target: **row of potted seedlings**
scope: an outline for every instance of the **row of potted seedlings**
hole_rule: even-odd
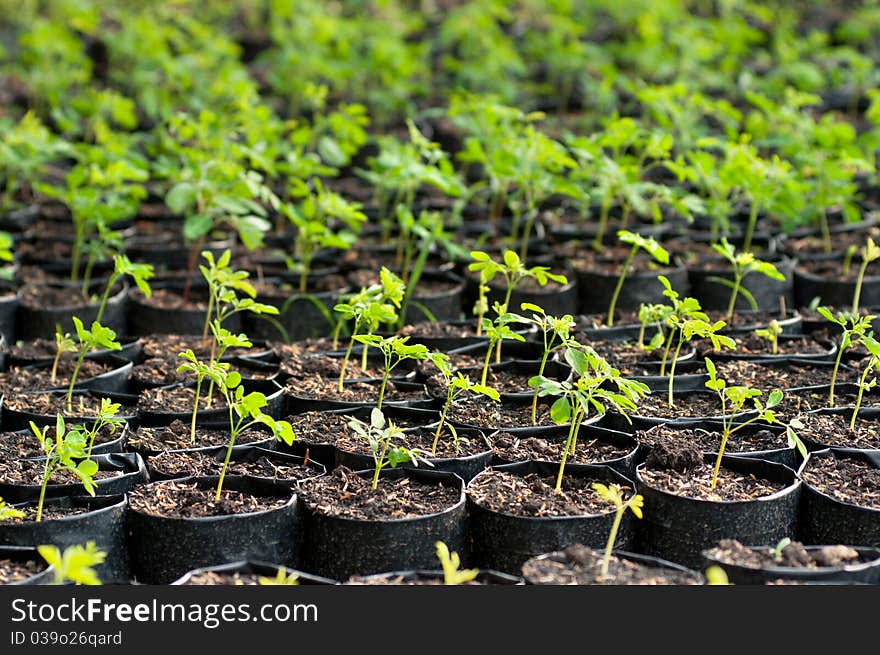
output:
[[[326,340],[255,345],[231,320],[278,313],[278,307],[260,302],[247,273],[232,268],[230,253],[204,255],[205,308],[191,337],[172,335],[139,338],[124,347],[101,321],[101,306],[89,329],[76,317],[74,337],[57,331],[52,359],[35,368],[16,364],[31,343],[9,348],[3,403],[6,456],[0,470],[0,497],[24,515],[0,523],[0,544],[68,546],[94,540],[108,555],[96,570],[106,580],[170,583],[192,569],[244,560],[279,564],[331,580],[404,569],[437,568],[437,540],[478,568],[547,581],[611,581],[610,570],[630,577],[639,565],[675,572],[677,582],[703,580],[688,570],[741,552],[743,544],[794,550],[781,541],[798,537],[806,544],[854,546],[858,562],[876,559],[878,506],[871,480],[877,473],[870,373],[880,360],[880,348],[870,333],[871,316],[826,310],[828,329],[806,333],[781,318],[746,329],[751,317],[735,310],[736,287],[725,320],[709,318],[695,298],[681,295],[666,277],[660,278],[663,299],[631,325],[600,329],[588,318],[549,314],[533,303],[511,312],[516,284],[525,278],[546,284],[553,274],[543,267],[527,268],[511,250],[496,259],[480,250],[469,267],[484,287],[497,277],[505,280],[500,301],[481,296],[465,339],[416,324],[393,330],[408,299],[404,282],[390,270],[335,305],[339,329]],[[144,296],[151,296],[151,269],[118,257],[113,275],[131,278]],[[115,351],[130,359],[109,380],[99,365]],[[588,549],[607,546],[623,548],[613,561]]]

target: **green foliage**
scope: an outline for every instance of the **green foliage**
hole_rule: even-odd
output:
[[[733,270],[733,281],[727,279],[711,275],[710,280],[726,286],[732,290],[726,314],[726,322],[732,321],[737,296],[741,294],[746,298],[753,310],[757,310],[757,303],[749,290],[743,286],[744,279],[752,273],[758,273],[773,280],[784,281],[785,277],[773,264],[759,259],[752,252],[741,252],[737,253],[735,247],[723,238],[720,243],[712,245],[713,250],[722,256],[731,266]]]
[[[391,373],[398,365],[407,360],[422,361],[428,359],[429,353],[427,347],[421,344],[408,344],[409,337],[392,336],[387,338],[376,335],[355,335],[354,339],[366,346],[376,347],[382,354],[384,363],[382,381],[380,387],[377,404],[377,409],[381,409],[387,382]]]
[[[644,237],[639,234],[620,229],[617,234],[619,240],[623,243],[631,245],[631,249],[621,269],[620,275],[611,298],[607,314],[606,324],[609,328],[613,326],[615,308],[627,274],[632,263],[639,250],[644,250],[658,263],[664,265],[669,264],[669,253],[652,237]]]
[[[394,468],[401,464],[410,463],[414,466],[421,464],[432,466],[431,462],[424,458],[429,454],[421,449],[409,449],[399,444],[404,438],[404,433],[399,427],[387,420],[380,409],[373,407],[369,424],[353,417],[349,420],[348,425],[356,435],[366,440],[369,446],[374,463],[374,474],[372,478],[371,489],[376,490],[379,478],[382,469],[387,467]]]
[[[460,569],[461,561],[458,552],[450,552],[448,546],[441,540],[436,543],[436,552],[443,571],[445,585],[459,585],[474,580],[479,574],[479,570],[475,569]]]
[[[72,319],[78,340],[77,357],[67,390],[66,399],[67,412],[72,413],[72,397],[78,375],[84,359],[87,353],[98,350],[121,350],[121,345],[116,339],[116,332],[110,328],[102,326],[97,320],[93,322],[90,330],[85,328],[81,320],[74,315]]]
[[[79,545],[68,546],[62,551],[54,545],[38,545],[38,552],[43,558],[54,570],[54,584],[58,585],[70,583],[78,585],[100,585],[101,583],[93,567],[102,563],[106,560],[107,553],[99,549],[94,541],[88,541],[85,546]]]
[[[644,505],[644,498],[639,494],[633,493],[628,499],[624,501],[624,488],[615,483],[608,485],[600,483],[593,483],[592,488],[599,498],[612,504],[615,509],[615,516],[604,553],[600,574],[600,579],[608,578],[609,566],[615,541],[623,516],[628,508],[640,520],[643,516],[642,509]]]
[[[864,392],[873,389],[877,383],[876,377],[868,378],[880,363],[880,343],[873,337],[873,333],[869,333],[861,338],[861,343],[867,350],[869,354],[868,360],[865,364],[858,382],[858,392],[856,402],[851,417],[849,426],[850,430],[854,430]]]
[[[839,326],[841,330],[841,336],[839,341],[837,354],[831,378],[829,394],[829,407],[834,407],[835,401],[834,391],[839,370],[843,355],[849,348],[860,343],[865,337],[871,334],[872,321],[877,317],[873,315],[860,315],[847,311],[838,312],[836,316],[826,307],[817,307],[816,311],[828,321]]]
[[[0,498],[0,522],[8,520],[23,518],[27,515],[24,512],[9,505]]]
[[[754,334],[758,337],[767,341],[771,344],[772,354],[777,356],[778,352],[778,337],[784,331],[778,320],[772,319],[766,328],[759,328],[754,330]]]

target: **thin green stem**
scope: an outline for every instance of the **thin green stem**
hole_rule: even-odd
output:
[[[108,280],[107,286],[101,299],[95,320],[95,322],[100,323],[107,304],[112,287],[117,281],[119,276],[114,272]]]
[[[353,333],[348,345],[347,350],[342,363],[338,384],[338,391],[341,395],[344,389],[345,373],[355,340],[354,338],[355,334]]]
[[[539,390],[537,386],[533,394],[531,412],[532,425],[537,425],[537,420],[536,416],[537,412],[537,406],[539,394]],[[538,376],[542,376],[545,369],[546,364],[550,351],[546,349],[545,350],[539,367]]]
[[[834,407],[835,399],[835,389],[836,381],[844,350],[842,346],[844,340],[841,340],[841,346],[838,347],[838,351],[832,373],[830,382],[829,399],[829,407]]]
[[[86,346],[81,346],[71,377],[68,388],[66,399],[66,406],[68,415],[72,413],[72,397],[77,377],[86,353]]]
[[[759,209],[759,204],[752,199],[751,204],[749,217],[745,237],[744,236],[743,250],[746,252],[750,251],[757,220]]]
[[[51,457],[47,456],[45,465],[44,466],[44,472],[38,502],[37,511],[35,519],[35,522],[40,522],[42,517],[42,513],[48,482],[52,472],[51,461]]]
[[[661,362],[660,375],[662,378],[665,374],[666,365],[674,336],[678,328],[673,327],[670,331],[667,337],[666,344]]]
[[[613,548],[620,525],[624,514],[626,510],[625,504],[618,507],[614,518],[608,540],[605,549],[599,577],[603,579],[607,578],[609,573],[609,567]]]
[[[481,377],[481,385],[485,386],[486,385],[489,366],[490,361],[493,348],[494,348],[495,344],[490,340],[489,345],[484,362]]]
[[[852,308],[852,312],[858,316],[860,297],[867,267],[870,262],[866,256],[862,262],[858,274],[854,291]]]
[[[199,375],[197,378],[193,411],[191,416],[190,437],[190,443],[191,445],[195,443],[197,416],[200,395],[201,387],[203,380],[203,376]]]
[[[873,368],[873,364],[868,364],[860,378],[859,385],[859,389],[854,409],[850,421],[849,428],[851,431],[855,429],[855,424],[859,411],[862,400],[867,376]]]
[[[680,332],[678,343],[672,360],[669,376],[668,389],[668,403],[669,407],[674,407],[673,393],[674,389],[674,379],[676,366],[678,357],[683,344],[684,343],[683,332]]]
[[[436,456],[436,451],[442,429],[444,427],[447,414],[450,406],[453,400],[453,393],[451,387],[448,393],[446,402],[442,410],[439,422],[434,435],[431,452],[432,456]]]
[[[577,427],[577,423],[574,416],[572,416],[569,432],[563,452],[554,490],[557,493],[561,493],[562,481],[570,446],[574,438]],[[573,410],[576,413],[580,410]]]
[[[724,451],[729,437],[732,432],[730,429],[730,421],[732,421],[732,417],[725,423],[726,411],[725,393],[721,392],[722,410],[722,419],[723,431],[722,438],[715,464],[714,466],[711,484],[711,489],[715,489]]]
[[[606,327],[613,327],[614,313],[617,302],[629,269],[639,249],[639,245],[634,245],[626,259],[623,266],[612,296],[608,310],[606,321]]]

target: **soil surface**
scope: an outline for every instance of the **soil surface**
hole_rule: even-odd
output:
[[[532,558],[525,562],[521,571],[531,584],[574,585],[699,585],[702,581],[698,575],[665,568],[644,565],[612,555],[608,570],[608,577],[602,577],[601,567],[604,553],[579,544],[575,544],[544,558]]]
[[[72,400],[72,412],[68,413],[67,411],[65,394],[45,393],[24,393],[3,396],[3,407],[18,411],[34,413],[44,415],[54,415],[61,412],[65,417],[90,418],[96,416],[101,406],[101,398],[82,394],[75,394]],[[135,408],[122,406],[116,416],[131,417],[135,415]]]
[[[710,488],[714,465],[700,461],[698,465],[688,468],[683,472],[668,468],[651,468],[651,461],[638,474],[640,479],[658,489],[679,496],[701,500],[716,501],[744,501],[756,499],[776,493],[786,488],[786,484],[745,475],[728,469],[722,465],[718,475],[717,485],[715,489]]]
[[[442,512],[456,505],[460,499],[460,490],[456,487],[441,484],[428,484],[405,477],[397,479],[380,478],[377,489],[371,489],[371,480],[360,477],[346,467],[338,467],[327,475],[303,482],[300,488],[300,497],[312,510],[323,515],[375,521],[383,521],[419,517]]]
[[[370,586],[389,585],[422,586],[440,586],[445,585],[443,574],[439,573],[432,575],[420,572],[418,575],[407,575],[399,573],[393,573],[364,576],[352,576],[344,583],[347,585],[372,585]],[[484,582],[479,579],[476,579],[461,583],[460,586],[475,586],[492,584],[489,582]]]
[[[41,522],[45,521],[65,518],[85,514],[93,510],[86,506],[82,506],[60,507],[52,505],[44,505],[41,516]],[[35,522],[37,510],[37,502],[17,507],[20,511],[24,512],[25,517],[6,519],[13,524],[17,524]]]
[[[0,481],[8,484],[29,485],[40,485],[43,479],[45,462],[40,460],[9,460],[0,462]],[[82,483],[79,477],[65,469],[59,468],[53,473],[48,484],[66,484],[81,485]],[[124,475],[125,471],[119,470],[99,470],[92,477],[96,481],[118,477]]]
[[[449,408],[447,420],[461,424],[472,425],[488,431],[532,426],[530,404],[517,405],[495,402],[482,397],[477,399],[467,398],[454,402]],[[549,414],[549,406],[539,403],[537,414],[537,424],[543,426],[555,425]]]
[[[377,402],[380,387],[379,383],[355,382],[346,382],[340,394],[335,381],[321,376],[291,380],[285,387],[285,392],[297,398],[313,400],[333,400],[345,402],[370,404]],[[388,380],[386,387],[383,402],[394,402],[428,400],[428,396],[423,389],[403,388],[398,388],[394,381]]]
[[[138,412],[153,412],[163,414],[171,414],[175,413],[192,414],[195,397],[195,389],[184,386],[165,388],[155,388],[142,391],[138,400]],[[225,401],[220,393],[215,389],[210,407],[208,407],[208,383],[203,383],[199,400],[199,411],[208,409],[213,410],[221,409],[226,407]]]
[[[0,459],[35,457],[41,457],[45,455],[36,436],[30,430],[17,432],[6,432],[0,433]],[[120,438],[122,431],[122,427],[113,432],[107,427],[98,432],[95,439],[95,446]]]
[[[810,460],[801,475],[803,480],[822,493],[843,502],[873,509],[880,510],[880,470],[862,461],[838,456],[833,453],[828,457],[814,458]]]
[[[826,335],[826,339],[822,339],[820,333],[793,337],[784,336],[777,340],[777,353],[773,353],[772,343],[766,339],[757,336],[753,331],[745,334],[733,337],[736,344],[735,350],[725,350],[723,353],[766,357],[804,355],[821,356],[826,355],[832,350],[832,346],[827,340],[827,333],[821,333]],[[710,342],[700,341],[698,345],[700,358],[707,356],[711,358],[719,351],[713,350]]]
[[[728,385],[742,385],[760,389],[766,392],[775,389],[786,389],[812,387],[831,383],[832,367],[812,366],[808,364],[785,366],[775,366],[745,361],[717,362],[718,377],[727,380]],[[838,383],[857,381],[857,372],[852,369],[841,367],[837,379]]]
[[[313,354],[306,356],[295,356],[282,359],[280,369],[282,373],[296,380],[300,380],[318,377],[328,380],[338,381],[342,370],[343,358],[329,355]],[[345,380],[352,380],[366,378],[374,379],[382,376],[383,370],[379,364],[368,357],[368,365],[366,371],[360,367],[360,357],[352,355],[347,363],[345,371]]]
[[[494,455],[499,461],[516,462],[529,460],[560,461],[565,444],[565,437],[561,436],[557,439],[548,439],[537,437],[520,437],[504,432],[498,432],[491,437]],[[567,461],[572,463],[589,464],[609,461],[627,456],[635,447],[629,449],[596,439],[589,439],[580,434],[574,455],[569,454]]]
[[[858,552],[849,546],[839,545],[830,545],[808,550],[800,542],[792,541],[780,550],[778,561],[772,547],[756,548],[748,547],[733,539],[722,539],[718,545],[708,551],[709,555],[724,563],[755,569],[782,567],[815,569],[822,567],[840,568],[863,561]]]
[[[215,488],[197,488],[193,483],[183,482],[162,482],[140,487],[128,494],[131,509],[155,516],[174,518],[208,517],[250,513],[279,508],[290,500],[286,497],[262,497],[236,491],[224,489],[219,500],[215,500]]]
[[[428,338],[471,338],[476,336],[476,325],[471,325],[451,324],[447,322],[421,322],[405,326],[397,333],[402,336],[406,336]]]
[[[37,391],[55,388],[66,388],[69,384],[76,363],[73,358],[62,357],[58,365],[54,382],[51,376],[51,366],[31,368],[27,367],[10,367],[6,372],[0,373],[0,388],[10,391]],[[77,375],[77,385],[89,379],[113,370],[113,367],[91,360],[83,360]]]
[[[211,339],[202,340],[200,336],[164,334],[145,336],[141,338],[143,357],[147,359],[155,357],[177,358],[181,352],[191,349],[199,359],[204,359],[210,356],[211,348]],[[263,348],[255,347],[250,349],[246,348],[235,348],[228,350],[225,357],[230,357],[250,354]]]
[[[154,471],[166,476],[183,477],[194,477],[219,475],[222,469],[225,452],[213,455],[202,451],[164,451],[147,459],[151,474]],[[307,466],[272,461],[267,455],[252,461],[241,461],[231,460],[227,469],[227,475],[245,476],[244,475],[288,482],[300,480],[318,475],[318,471]]]
[[[47,565],[32,561],[27,561],[23,562],[4,559],[0,559],[0,584],[4,585],[22,581],[35,575],[45,569]]]
[[[274,576],[270,575],[261,575],[252,573],[232,572],[224,572],[206,571],[190,576],[185,585],[192,585],[254,586],[264,584],[273,584]],[[296,575],[288,575],[288,580]],[[261,582],[266,579],[270,582]]]
[[[173,359],[169,357],[151,357],[132,367],[130,380],[144,388],[160,386],[166,386],[178,383],[186,383],[195,382],[196,378],[190,373],[177,371],[178,367],[184,362],[181,358]]]
[[[644,395],[638,402],[638,408],[631,414],[647,417],[672,419],[686,417],[692,417],[696,418],[721,416],[722,412],[721,402],[716,395],[704,392],[686,393],[677,393],[673,395],[674,407],[669,407],[667,394],[664,390]]]
[[[445,424],[437,444],[436,454],[430,454],[434,438],[434,430],[424,429],[417,429],[410,432],[404,432],[399,439],[395,440],[395,444],[410,449],[419,449],[426,451],[425,458],[447,458],[466,457],[483,453],[489,450],[489,446],[481,439],[474,435],[467,436],[458,432],[458,451],[455,446],[455,438]],[[336,448],[342,451],[352,452],[369,455],[370,451],[368,441],[350,431],[340,435],[336,442]],[[390,422],[397,424],[393,418]]]
[[[700,428],[686,429],[676,429],[666,426],[661,426],[650,431],[637,431],[635,435],[641,444],[649,448],[653,449],[662,443],[677,441],[683,441],[696,446],[701,452],[713,452],[717,453],[721,445],[722,433],[718,431],[709,431]],[[778,449],[787,447],[787,442],[784,434],[778,434],[766,429],[751,431],[739,431],[730,436],[725,448],[725,452],[730,454],[738,452],[752,452]]]
[[[850,431],[849,426],[852,409],[843,415],[835,414],[807,414],[800,417],[805,426],[800,432],[800,436],[809,438],[819,444],[835,447],[839,447],[859,449],[880,449],[880,433],[877,419],[857,418],[854,429]]]
[[[230,437],[228,431],[207,429],[197,426],[196,431],[195,444],[191,443],[190,424],[176,419],[169,426],[152,428],[142,427],[132,432],[126,442],[129,447],[140,452],[153,453],[169,450],[177,450],[198,447],[227,445]],[[266,440],[269,435],[258,430],[246,430],[238,435],[236,439],[236,445],[242,445]]]
[[[489,468],[468,484],[468,496],[482,507],[501,513],[522,517],[556,517],[606,514],[613,511],[610,505],[596,495],[591,486],[593,482],[606,482],[597,478],[568,475],[563,475],[561,492],[555,492],[556,475],[544,476],[533,473],[521,475]]]
[[[84,307],[90,304],[91,299],[87,297],[77,288],[48,286],[33,284],[24,284],[21,289],[19,295],[21,305],[30,308],[38,309],[53,308]]]

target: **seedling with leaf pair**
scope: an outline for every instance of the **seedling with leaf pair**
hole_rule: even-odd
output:
[[[868,376],[880,365],[880,343],[875,339],[872,333],[863,337],[861,342],[869,352],[869,356],[858,382],[859,387],[856,401],[849,425],[850,430],[854,430],[856,421],[863,398],[864,392],[873,389],[877,383],[876,377],[868,380]]]
[[[392,336],[387,338],[376,335],[356,335],[355,339],[366,347],[371,346],[377,348],[383,355],[383,373],[378,396],[377,409],[381,409],[388,380],[392,371],[403,362],[408,360],[421,361],[428,359],[429,352],[426,346],[419,344],[408,344],[409,337]]]
[[[50,383],[53,387],[56,384],[58,367],[62,356],[66,353],[74,353],[78,352],[77,343],[72,339],[70,334],[62,331],[60,324],[56,324],[55,335],[55,345],[56,351],[50,372]]]
[[[436,456],[438,442],[443,428],[446,424],[446,419],[449,410],[455,400],[464,394],[471,393],[485,396],[497,402],[501,399],[496,389],[479,384],[475,384],[466,376],[460,372],[453,372],[448,363],[449,356],[435,351],[427,356],[437,368],[444,379],[446,391],[446,397],[432,443],[431,456]],[[448,426],[455,442],[455,454],[458,455],[460,443],[457,432],[454,426],[450,424]]]
[[[835,317],[828,307],[817,307],[816,311],[827,320],[839,326],[841,330],[841,335],[837,354],[832,372],[829,394],[829,407],[833,407],[835,402],[835,387],[843,354],[851,347],[862,342],[865,337],[871,334],[872,321],[877,317],[873,315],[860,315],[847,311],[840,311]]]
[[[733,280],[712,275],[708,279],[731,289],[731,294],[725,316],[725,320],[729,323],[733,318],[735,304],[738,296],[742,295],[746,299],[753,310],[758,310],[758,305],[752,293],[743,286],[744,279],[751,274],[757,272],[773,280],[784,281],[785,277],[772,263],[759,260],[752,252],[743,252],[737,253],[735,247],[728,242],[726,238],[722,238],[721,243],[712,245],[713,250],[729,262],[733,270]]]
[[[409,462],[416,466],[420,463],[432,466],[431,462],[424,458],[429,454],[421,449],[410,449],[398,444],[404,437],[403,430],[386,419],[381,410],[377,408],[372,408],[369,424],[352,416],[347,425],[359,436],[367,441],[374,463],[374,470],[371,485],[373,491],[377,488],[381,470],[387,467],[394,468],[401,464]]]
[[[101,585],[101,581],[93,567],[101,564],[105,561],[107,553],[99,549],[94,541],[88,541],[85,546],[77,545],[68,546],[62,551],[55,545],[40,545],[37,550],[43,558],[54,570],[53,584],[60,585],[71,583],[78,585]]]
[[[593,483],[592,488],[601,499],[613,504],[615,508],[615,515],[605,549],[600,571],[600,579],[604,580],[608,577],[613,548],[622,519],[628,508],[639,520],[643,517],[642,509],[644,505],[644,498],[639,494],[633,493],[628,499],[624,501],[624,488],[615,483],[608,485],[600,483]]]
[[[504,307],[496,302],[493,307],[497,314],[494,320],[483,318],[482,323],[483,331],[488,341],[488,346],[483,365],[480,384],[486,386],[490,362],[494,350],[496,363],[500,361],[501,344],[503,340],[525,341],[524,336],[514,331],[509,325],[520,322],[520,316],[504,311]]]
[[[153,266],[149,264],[134,263],[126,255],[115,255],[114,260],[114,268],[108,279],[107,284],[99,305],[95,321],[100,322],[102,318],[112,289],[117,281],[125,277],[130,277],[145,297],[149,298],[152,291],[148,281],[154,276]]]
[[[772,355],[778,355],[778,337],[784,331],[778,320],[772,319],[766,328],[759,328],[754,330],[754,334],[758,337],[770,343]]]
[[[670,260],[668,252],[652,237],[644,237],[636,233],[620,229],[617,234],[619,240],[623,243],[631,245],[631,249],[622,267],[621,272],[611,298],[607,314],[606,327],[613,327],[615,309],[628,272],[636,256],[640,250],[645,250],[658,264],[668,265]]]
[[[534,376],[529,381],[529,386],[537,389],[540,397],[557,396],[550,409],[551,418],[557,424],[569,424],[569,429],[558,472],[555,489],[557,493],[561,492],[562,480],[568,455],[574,454],[579,430],[582,423],[594,409],[600,416],[609,408],[616,410],[629,422],[628,412],[636,409],[638,400],[650,391],[643,382],[626,379],[591,347],[586,346],[570,347],[565,350],[564,358],[572,369],[572,376],[569,380],[561,381],[552,380],[542,376]]]
[[[91,496],[95,496],[95,485],[93,477],[99,470],[97,462],[88,458],[86,449],[87,439],[86,431],[79,429],[67,430],[63,416],[59,413],[56,417],[54,438],[48,436],[49,426],[44,426],[41,430],[32,420],[29,427],[38,440],[44,455],[43,473],[35,521],[41,521],[46,491],[49,481],[55,472],[61,469],[67,470],[81,480],[84,489]]]
[[[721,401],[722,409],[721,419],[722,427],[722,438],[712,475],[711,488],[715,489],[723,455],[730,437],[747,426],[759,422],[774,424],[780,423],[772,409],[780,404],[783,398],[783,391],[776,389],[770,393],[765,404],[761,402],[762,390],[744,386],[728,386],[726,380],[718,377],[715,365],[709,358],[704,358],[709,377],[704,386],[716,393]],[[799,423],[793,422],[785,429],[790,445],[794,444],[805,458],[807,453],[804,445],[793,430]],[[754,415],[734,425],[735,418],[743,412],[749,404],[754,411]]]
[[[668,305],[660,303],[656,304],[648,304],[642,303],[639,308],[638,315],[640,326],[637,342],[638,349],[650,351],[661,347],[665,340],[665,335],[663,329],[666,320],[674,309]],[[657,326],[657,330],[647,345],[645,342],[645,336],[648,326]]]
[[[72,397],[77,378],[84,359],[87,353],[96,350],[121,350],[121,345],[116,339],[116,334],[114,330],[103,326],[97,321],[93,322],[90,330],[86,330],[81,320],[74,315],[72,318],[79,343],[77,350],[77,356],[73,371],[70,379],[66,396],[66,408],[68,414],[72,413]]]
[[[479,569],[461,569],[461,559],[457,552],[451,552],[446,544],[441,541],[435,543],[437,556],[440,562],[443,573],[444,581],[444,585],[460,585],[474,580],[479,574]]]

